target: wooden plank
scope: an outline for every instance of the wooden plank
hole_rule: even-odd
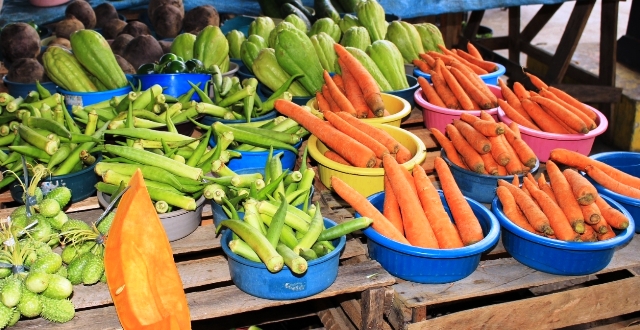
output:
[[[521,42],[524,43],[530,43],[533,39],[541,30],[552,17],[559,8],[561,7],[562,3],[543,5],[525,27],[520,34]]]
[[[371,330],[374,329],[382,329],[384,324],[383,313],[380,312],[385,310],[385,288],[372,288],[363,291],[361,300],[362,312],[361,329]]]
[[[553,84],[551,85],[562,90],[584,103],[619,103],[622,95],[622,89],[616,87],[597,85],[567,84]]]
[[[424,122],[422,109],[417,106],[413,108],[412,109],[409,115],[403,119],[401,123],[401,127],[411,126],[414,125],[423,124]]]
[[[508,33],[509,39],[508,56],[509,60],[516,63],[520,63],[520,49],[519,44],[521,40],[520,35],[520,6],[514,6],[508,8]]]
[[[475,40],[481,22],[484,15],[485,10],[479,10],[477,11],[472,11],[470,15],[466,25],[462,33],[465,39],[471,40]],[[466,45],[461,45],[462,49],[466,49]]]
[[[437,148],[439,148],[431,134],[430,131],[422,127],[409,127],[405,129],[407,130],[414,134],[423,141],[427,150]]]
[[[348,316],[352,323],[356,325],[357,329],[361,329],[362,321],[362,310],[360,301],[356,299],[348,299],[340,302],[340,306],[346,315]]]
[[[478,44],[479,44],[488,49],[493,50],[507,49],[509,46],[510,40],[508,36],[504,36],[500,37],[495,37],[483,39],[476,39],[476,40],[472,42],[476,48]],[[484,58],[484,53],[483,56]]]
[[[191,319],[196,320],[209,319],[255,311],[271,307],[290,305],[300,302],[331,297],[338,295],[364,291],[370,288],[389,286],[396,280],[390,275],[375,261],[370,261],[361,264],[345,266],[339,268],[337,279],[331,286],[321,293],[306,298],[295,300],[269,300],[255,297],[241,291],[235,286],[229,286],[203,291],[187,293],[187,299],[189,304]],[[19,321],[13,329],[121,329],[120,324],[113,306],[76,311],[76,316],[69,322],[61,324],[54,324],[41,318],[31,320]],[[372,274],[379,274],[376,276],[368,276]]]
[[[600,85],[615,87],[616,75],[617,31],[617,24],[610,24],[609,22],[618,22],[618,10],[619,4],[617,0],[605,0],[601,2],[600,46],[599,47],[600,53],[598,74],[599,74]],[[609,102],[613,104],[618,102]]]
[[[327,302],[326,300],[320,300],[316,303],[316,307],[318,310],[317,315],[320,320],[324,326],[326,330],[355,330],[357,329],[349,320],[347,316],[344,311]]]
[[[500,328],[509,329],[555,329],[577,324],[581,324],[597,320],[604,319],[633,312],[640,310],[640,295],[638,291],[640,287],[640,277],[635,277],[579,289],[561,292],[544,296],[488,306],[442,316],[408,326],[407,330],[432,329],[452,329],[462,324],[467,328],[485,328],[490,325],[500,325]]]

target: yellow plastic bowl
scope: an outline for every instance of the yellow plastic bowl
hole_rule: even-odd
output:
[[[318,164],[318,173],[321,181],[326,187],[331,188],[331,176],[337,176],[363,195],[368,196],[384,190],[384,168],[362,168],[340,164],[327,158],[323,154],[328,148],[312,134],[308,140],[308,151],[310,155]],[[390,134],[410,151],[413,156],[411,160],[401,165],[411,171],[413,166],[422,164],[426,158],[426,147],[422,140],[414,134],[406,130],[386,124],[375,124],[374,122],[373,126],[383,129]]]
[[[396,127],[400,127],[402,119],[410,114],[411,110],[410,104],[404,99],[394,95],[384,93],[380,93],[386,109],[390,114],[389,116],[374,118],[361,119],[366,123],[388,124]],[[318,110],[316,99],[315,97],[308,101],[307,106],[315,110]]]

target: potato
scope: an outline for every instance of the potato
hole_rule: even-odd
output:
[[[170,5],[163,5],[154,10],[154,15],[151,19],[152,24],[158,37],[163,38],[173,38],[177,36],[182,29],[182,25],[184,14],[184,12],[180,11],[177,7]]]
[[[172,41],[164,40],[159,40],[159,44],[160,44],[164,54],[172,52],[171,51],[171,49]]]
[[[111,48],[114,54],[121,55],[122,55],[123,52],[126,46],[134,37],[128,34],[121,34],[116,37],[111,45]]]
[[[70,35],[74,32],[85,28],[83,23],[74,16],[69,14],[66,18],[56,24],[55,31],[56,36],[62,38],[70,39]]]
[[[157,40],[152,35],[141,35],[131,40],[126,46],[122,55],[136,70],[143,64],[148,63],[152,63],[158,61],[163,54],[162,48]]]
[[[89,29],[93,29],[96,25],[96,16],[94,11],[90,4],[86,1],[82,0],[75,0],[69,4],[66,8],[65,12],[65,16],[72,15],[82,22],[85,28]]]
[[[151,33],[149,27],[145,24],[139,21],[131,21],[126,24],[126,25],[120,32],[119,34],[128,34],[134,37],[134,38],[139,36],[142,35],[150,35]]]
[[[37,31],[30,25],[25,23],[12,23],[5,26],[0,33],[0,50],[2,53],[5,60],[12,62],[20,58],[35,58],[40,52],[40,38]]]
[[[150,19],[154,17],[154,13],[156,9],[163,5],[170,5],[174,6],[182,12],[182,13],[184,17],[184,8],[183,1],[181,0],[149,0],[148,9],[148,15]]]
[[[136,70],[126,59],[121,56],[117,54],[115,56],[116,59],[118,64],[121,68],[125,74],[135,74]]]
[[[102,31],[105,38],[106,39],[113,39],[119,35],[120,33],[124,28],[124,27],[128,25],[127,22],[123,21],[119,19],[112,19],[107,21],[103,27],[103,31]]]
[[[112,4],[108,2],[104,2],[93,9],[96,16],[96,28],[103,28],[106,23],[110,20],[119,18],[116,8]]]
[[[35,83],[36,80],[43,81],[43,77],[46,77],[44,67],[34,58],[21,58],[14,61],[8,71],[7,78],[9,81],[23,83]]]
[[[49,42],[47,46],[53,46],[55,45],[63,47],[67,49],[71,50],[71,46],[70,41],[69,39],[63,38],[58,37]]]
[[[185,14],[183,21],[183,28],[185,32],[196,34],[207,26],[209,25],[220,26],[220,19],[219,15],[217,11],[213,6],[209,5],[202,5],[204,6],[199,6],[192,9]]]

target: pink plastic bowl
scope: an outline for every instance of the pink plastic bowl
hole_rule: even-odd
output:
[[[454,110],[433,105],[425,100],[422,92],[422,88],[418,88],[414,94],[414,98],[419,107],[421,107],[423,111],[423,118],[426,129],[435,128],[444,133],[447,124],[452,123],[453,120],[460,118],[461,113],[467,113],[479,117],[481,112],[480,110],[476,111],[464,110]],[[487,85],[489,88],[498,98],[502,98],[501,90],[498,86],[492,85]],[[491,115],[497,122],[498,118],[498,108],[483,110]]]
[[[563,148],[577,152],[585,155],[589,155],[595,139],[599,135],[605,132],[608,126],[608,119],[600,112],[592,107],[588,107],[597,114],[596,124],[599,124],[595,129],[586,134],[565,134],[549,133],[538,131],[519,125],[522,138],[532,149],[541,162],[546,162],[549,158],[551,150],[558,148]],[[498,113],[500,120],[506,124],[510,124],[512,121],[504,112],[501,108],[498,108]]]

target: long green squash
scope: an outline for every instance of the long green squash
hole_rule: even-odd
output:
[[[109,90],[121,88],[127,86],[128,82],[123,71],[119,65],[108,43],[101,34],[93,30],[79,30],[71,34],[70,40],[74,55],[79,62]]]

